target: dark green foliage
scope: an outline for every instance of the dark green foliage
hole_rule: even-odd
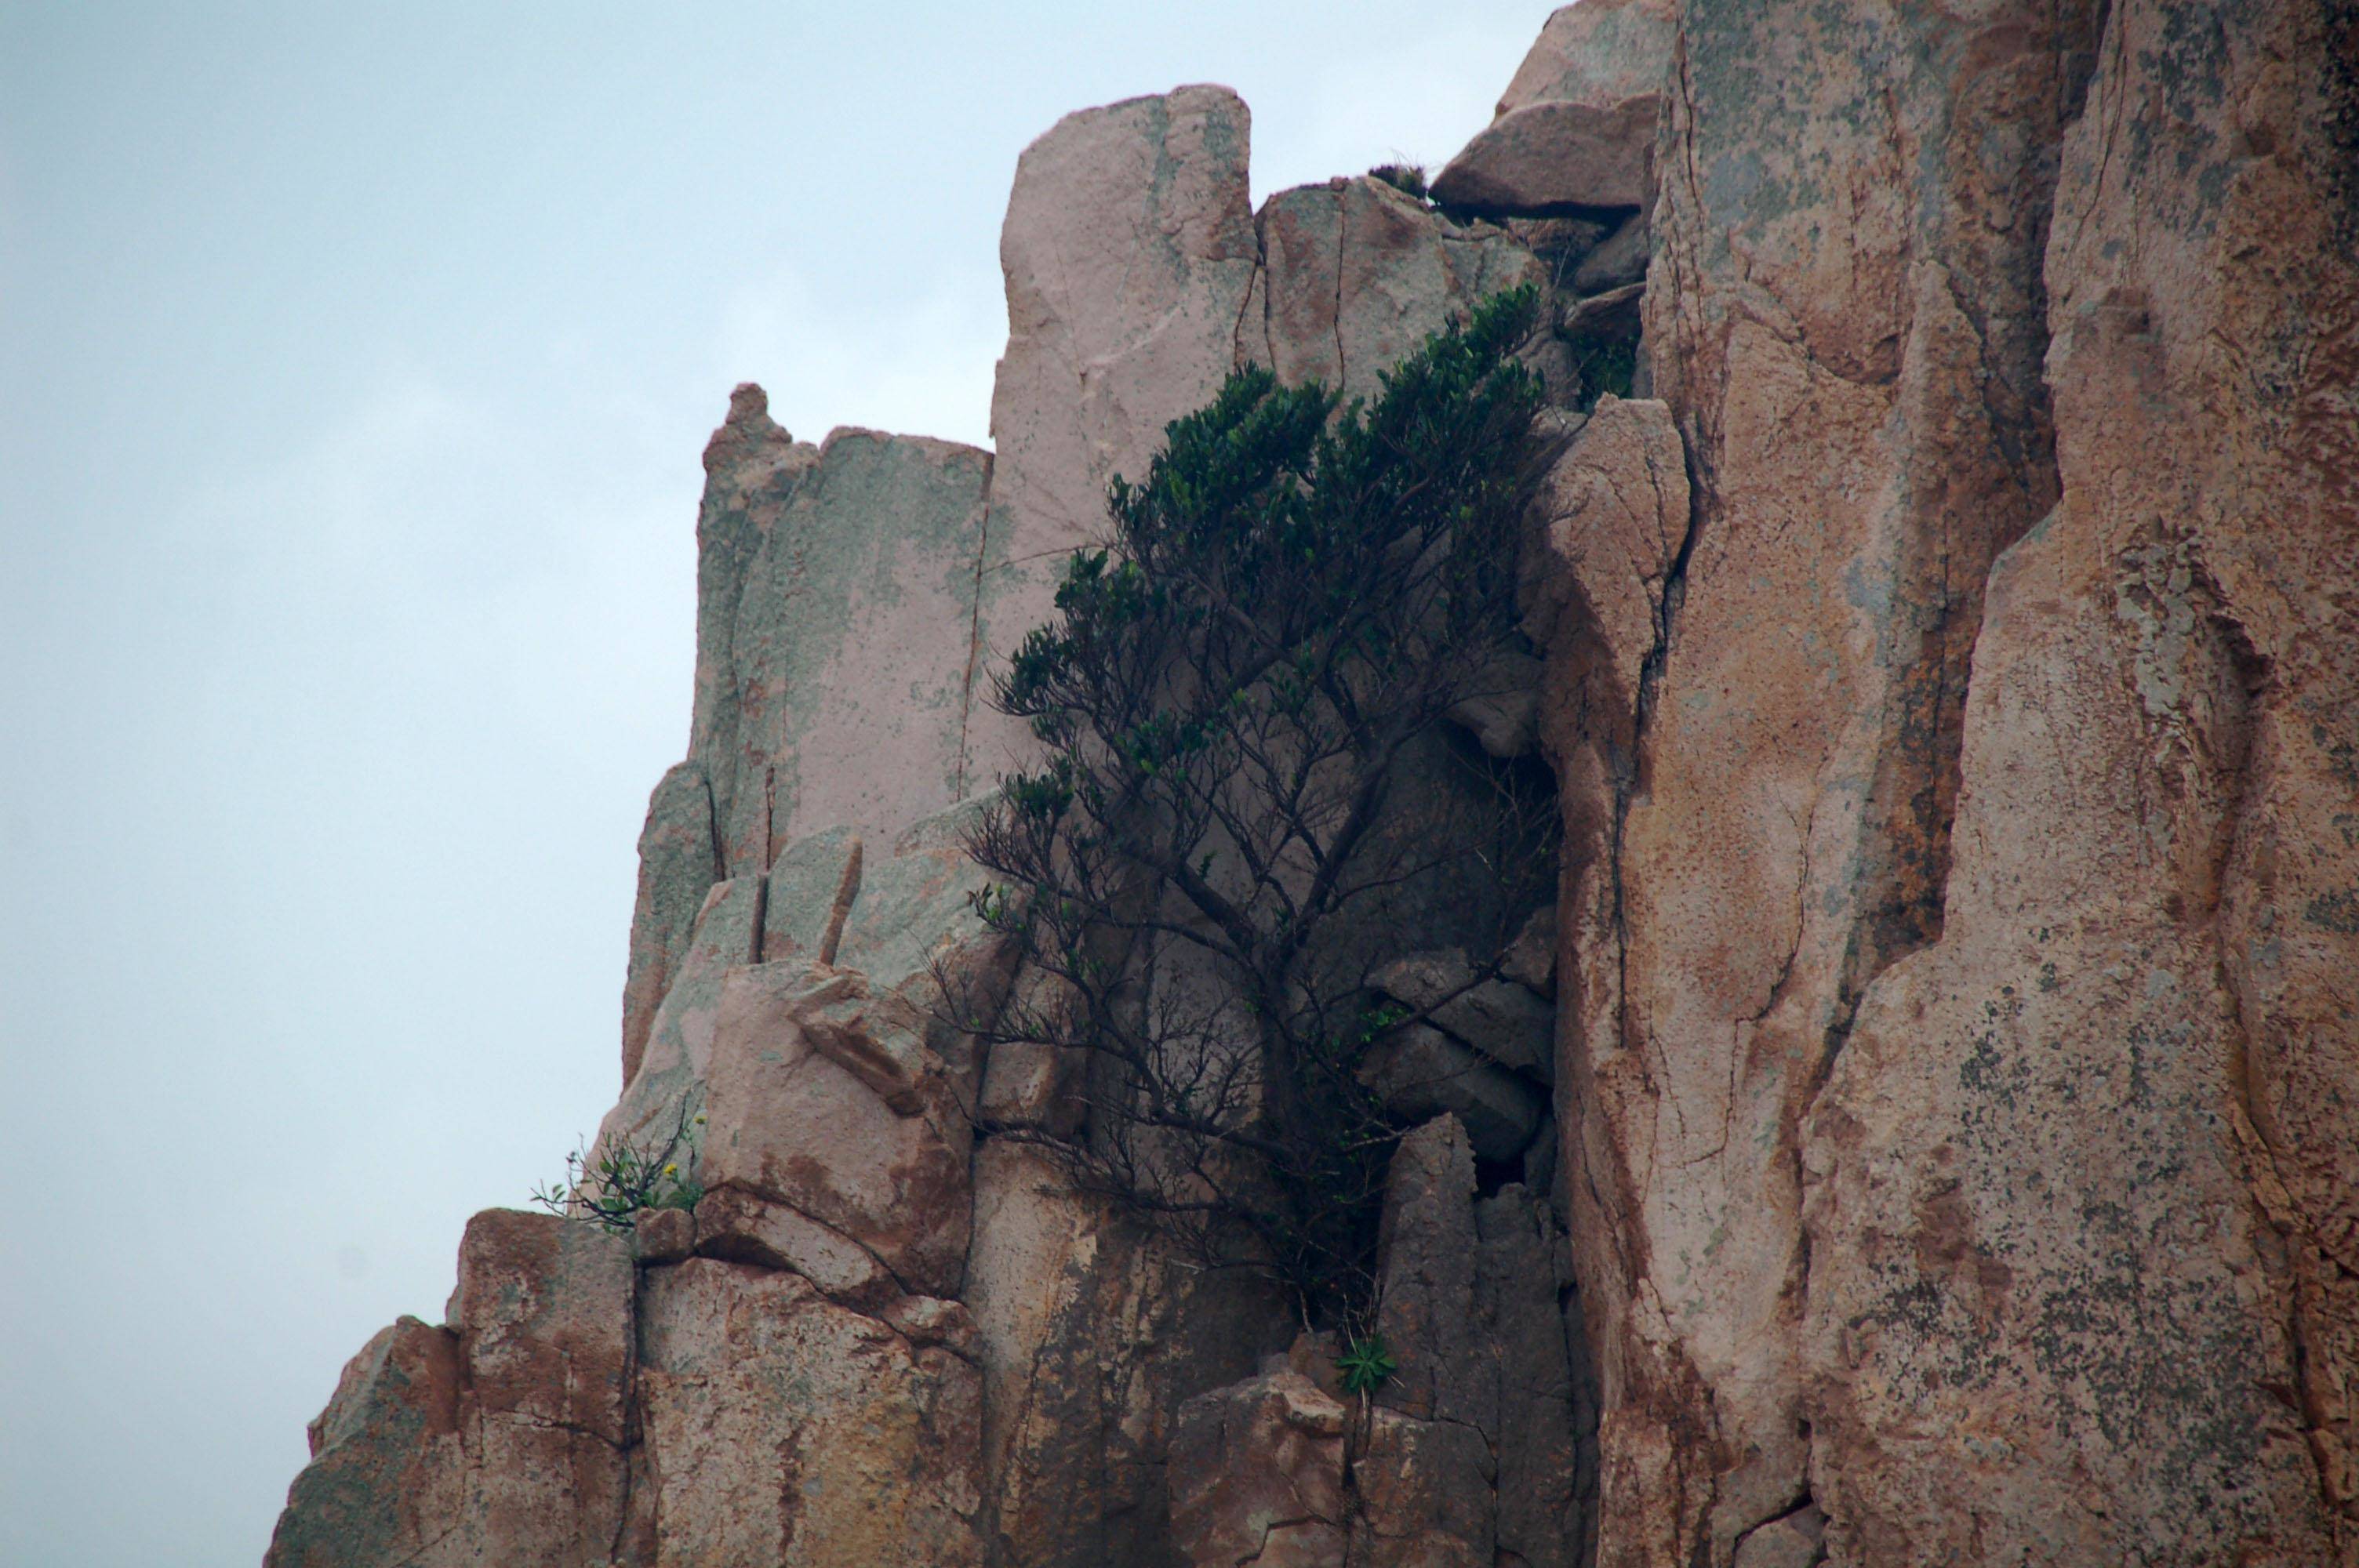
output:
[[[1574,358],[1581,383],[1580,407],[1592,408],[1603,394],[1626,398],[1632,395],[1636,367],[1636,344],[1622,338],[1587,341],[1575,346]]]
[[[1426,171],[1421,165],[1407,163],[1387,163],[1371,168],[1368,175],[1421,201],[1430,200]]]
[[[1373,404],[1343,406],[1321,386],[1286,387],[1259,367],[1235,372],[1207,406],[1173,423],[1144,481],[1110,487],[1108,541],[1074,557],[1056,598],[1057,619],[1027,636],[995,689],[998,708],[1027,721],[1049,752],[1039,768],[1014,777],[970,841],[976,859],[1029,896],[992,893],[978,907],[1048,982],[1028,986],[984,1033],[1086,1052],[1090,1126],[1079,1139],[1000,1129],[1058,1148],[1082,1184],[1158,1217],[1211,1262],[1263,1268],[1291,1288],[1306,1318],[1352,1321],[1367,1302],[1380,1186],[1397,1130],[1360,1078],[1366,1053],[1406,1011],[1372,1009],[1368,970],[1419,944],[1410,920],[1456,921],[1482,971],[1553,881],[1553,811],[1506,768],[1443,734],[1451,707],[1482,692],[1500,655],[1516,646],[1514,571],[1540,383],[1514,355],[1531,332],[1538,301],[1529,288],[1495,297],[1391,371]]]

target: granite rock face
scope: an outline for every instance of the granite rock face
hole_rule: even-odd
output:
[[[1496,216],[1545,214],[1565,211],[1651,207],[1654,198],[1655,124],[1671,77],[1674,18],[1669,0],[1586,0],[1554,12],[1498,104],[1497,116],[1434,178],[1433,197],[1446,205]]]
[[[469,1226],[445,1327],[403,1319],[362,1348],[321,1417],[270,1552],[272,1564],[931,1563],[1055,1568],[1213,1563],[1764,1568],[2359,1563],[2359,24],[2341,0],[2123,0],[1899,9],[1875,0],[1590,0],[1560,9],[1430,205],[1369,178],[1248,196],[1248,114],[1227,89],[1196,86],[1068,115],[1023,155],[1002,238],[1011,331],[991,410],[996,453],[858,430],[797,443],[744,386],[707,450],[690,745],[649,802],[623,1006],[624,1084],[604,1146],[692,1129],[695,1200],[621,1235],[496,1210]],[[1550,392],[1519,580],[1528,644],[1452,741],[1479,762],[1552,772],[1564,828],[1558,900],[1479,978],[1446,895],[1389,931],[1367,995],[1408,1010],[1371,1068],[1408,1130],[1391,1156],[1372,1314],[1398,1370],[1344,1397],[1337,1351],[1252,1280],[1196,1272],[1026,1141],[1086,1124],[1088,1063],[982,1046],[969,1030],[1027,977],[977,915],[962,832],[1026,736],[984,703],[991,664],[1048,612],[1060,557],[1099,528],[1104,488],[1245,362],[1355,395],[1450,315],[1520,281],[1549,295],[1533,359]]]
[[[1601,1380],[1599,1563],[1829,1561],[1834,1563],[2349,1562],[2350,1308],[2332,1250],[2350,1193],[2354,952],[2330,913],[2347,860],[2352,658],[2350,435],[2350,191],[2349,20],[2318,5],[1984,7],[1967,14],[1693,3],[1679,8],[1645,308],[1647,367],[1685,459],[1687,524],[1652,536],[1611,520],[1657,510],[1629,459],[1553,528],[1541,596],[1575,608],[1550,628],[1551,737],[1571,841],[1560,981],[1564,1192]],[[1593,514],[1601,537],[1641,538],[1635,572],[1568,548]]]

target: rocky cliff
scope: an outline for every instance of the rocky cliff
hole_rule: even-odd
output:
[[[643,835],[611,1146],[703,1115],[694,1208],[650,1211],[627,1239],[552,1217],[493,1210],[469,1225],[445,1325],[403,1319],[356,1356],[319,1422],[269,1556],[274,1564],[2359,1564],[2359,64],[2351,0],[1996,0],[1973,6],[1588,0],[1554,15],[1487,125],[1421,196],[1363,177],[1247,200],[1248,113],[1225,89],[1196,86],[1068,116],[1022,157],[1002,241],[1011,332],[991,410],[995,452],[853,429],[799,443],[742,387],[707,451],[690,756],[657,786]],[[1457,308],[1521,281],[1544,289],[1553,330],[1530,352],[1560,407],[1520,564],[1532,657],[1517,695],[1464,719],[1483,748],[1546,759],[1566,828],[1560,897],[1501,979],[1434,1017],[1429,1048],[1458,1063],[1395,1155],[1384,1215],[1380,1322],[1401,1369],[1368,1400],[1341,1397],[1332,1353],[1251,1283],[1192,1271],[1004,1130],[1074,1124],[1077,1063],[962,1035],[933,1002],[943,976],[983,996],[1027,983],[972,908],[960,827],[1024,742],[984,700],[991,662],[1047,614],[1059,557],[1096,532],[1105,491],[1241,362],[1359,392]],[[1379,981],[1409,999],[1443,955],[1420,954]]]

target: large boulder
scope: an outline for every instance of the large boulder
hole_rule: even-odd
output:
[[[1195,1568],[1344,1568],[1349,1516],[1344,1482],[1347,1407],[1299,1372],[1278,1371],[1199,1395],[1180,1406],[1170,1447],[1172,1547]]]
[[[984,1461],[995,1560],[1033,1568],[1100,1568],[1101,1564],[1169,1561],[1170,1444],[1180,1408],[1190,1396],[1250,1377],[1264,1354],[1286,1346],[1294,1329],[1277,1293],[1239,1273],[1208,1273],[1172,1255],[1154,1236],[1076,1191],[1055,1161],[1015,1140],[989,1139],[976,1147],[975,1234],[963,1295],[978,1327],[985,1391]]]
[[[984,1559],[979,1530],[980,1379],[974,1368],[945,1345],[915,1343],[894,1326],[830,1302],[799,1275],[701,1259],[649,1275],[645,1309],[646,1363],[639,1379],[647,1486],[652,1487],[656,1564],[756,1563],[819,1568],[854,1563],[887,1568],[978,1568]]]
[[[407,1317],[379,1335],[348,1365],[326,1410],[311,1428],[313,1460],[295,1480],[265,1562],[272,1568],[449,1568],[493,1563],[532,1568],[571,1568],[604,1560],[625,1528],[628,1491],[629,1400],[635,1365],[634,1266],[627,1243],[595,1228],[549,1216],[493,1209],[471,1220],[461,1246],[458,1285],[440,1329]]]
[[[1188,86],[1069,114],[1024,150],[1017,166],[999,243],[1010,329],[995,386],[990,421],[996,452],[984,596],[973,622],[979,653],[1005,656],[1027,632],[1046,620],[1069,553],[1103,533],[1106,484],[1116,475],[1141,480],[1168,423],[1206,402],[1233,366],[1237,326],[1256,276],[1257,249],[1248,193],[1250,113],[1227,87]],[[978,706],[968,728],[972,780],[981,783],[1030,751],[1023,726]]]
[[[1286,189],[1268,198],[1256,219],[1265,265],[1237,332],[1239,362],[1266,365],[1289,384],[1314,379],[1347,396],[1374,396],[1380,388],[1379,376],[1451,319],[1496,292],[1545,278],[1545,269],[1516,238],[1489,224],[1455,225],[1384,180],[1363,177]]]
[[[972,1132],[941,1060],[924,1042],[925,1019],[899,997],[877,995],[858,972],[788,964],[747,966],[729,973],[706,1080],[706,1128],[697,1174],[711,1193],[732,1191],[789,1208],[870,1252],[907,1292],[955,1296],[968,1248],[971,1203],[967,1168]]]
[[[1654,149],[1660,103],[1669,85],[1675,25],[1669,0],[1587,0],[1555,12],[1499,103],[1497,114],[1433,179],[1434,199],[1447,205],[1491,214],[1544,214],[1570,210],[1651,206],[1654,200]]]

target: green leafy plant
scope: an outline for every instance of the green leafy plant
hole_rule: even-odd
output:
[[[1517,352],[1535,332],[1538,295],[1529,287],[1494,297],[1385,373],[1374,400],[1345,403],[1319,384],[1286,386],[1259,366],[1234,373],[1204,408],[1172,423],[1143,481],[1109,487],[1109,535],[1072,557],[1055,598],[1056,620],[1027,635],[995,685],[995,706],[1029,723],[1044,760],[1011,779],[967,840],[974,859],[1023,897],[987,892],[975,907],[1049,983],[1022,986],[1003,1011],[952,1009],[982,1038],[1075,1050],[1087,1061],[1084,1129],[1070,1136],[1010,1125],[992,1131],[1053,1148],[1082,1189],[1109,1196],[1163,1227],[1206,1266],[1255,1268],[1284,1284],[1309,1324],[1357,1322],[1373,1290],[1376,1223],[1396,1126],[1362,1070],[1383,1033],[1414,1015],[1373,1002],[1368,976],[1408,949],[1456,946],[1488,977],[1524,916],[1553,891],[1556,808],[1544,767],[1494,760],[1451,726],[1454,711],[1500,693],[1500,672],[1527,658],[1516,608],[1516,561],[1538,456],[1530,434],[1542,389]]]
[[[1575,363],[1582,385],[1580,406],[1584,409],[1592,407],[1606,393],[1625,399],[1632,395],[1637,364],[1636,342],[1623,339],[1593,340],[1575,347]]]
[[[660,1143],[613,1139],[593,1149],[587,1142],[567,1156],[564,1178],[535,1188],[531,1201],[551,1213],[621,1233],[632,1229],[641,1210],[663,1208],[692,1209],[705,1193],[693,1173],[705,1117],[690,1099],[682,1103],[673,1128]]]
[[[1350,1341],[1334,1363],[1345,1390],[1355,1395],[1371,1393],[1379,1388],[1397,1371],[1398,1366],[1381,1334],[1371,1334]]]

